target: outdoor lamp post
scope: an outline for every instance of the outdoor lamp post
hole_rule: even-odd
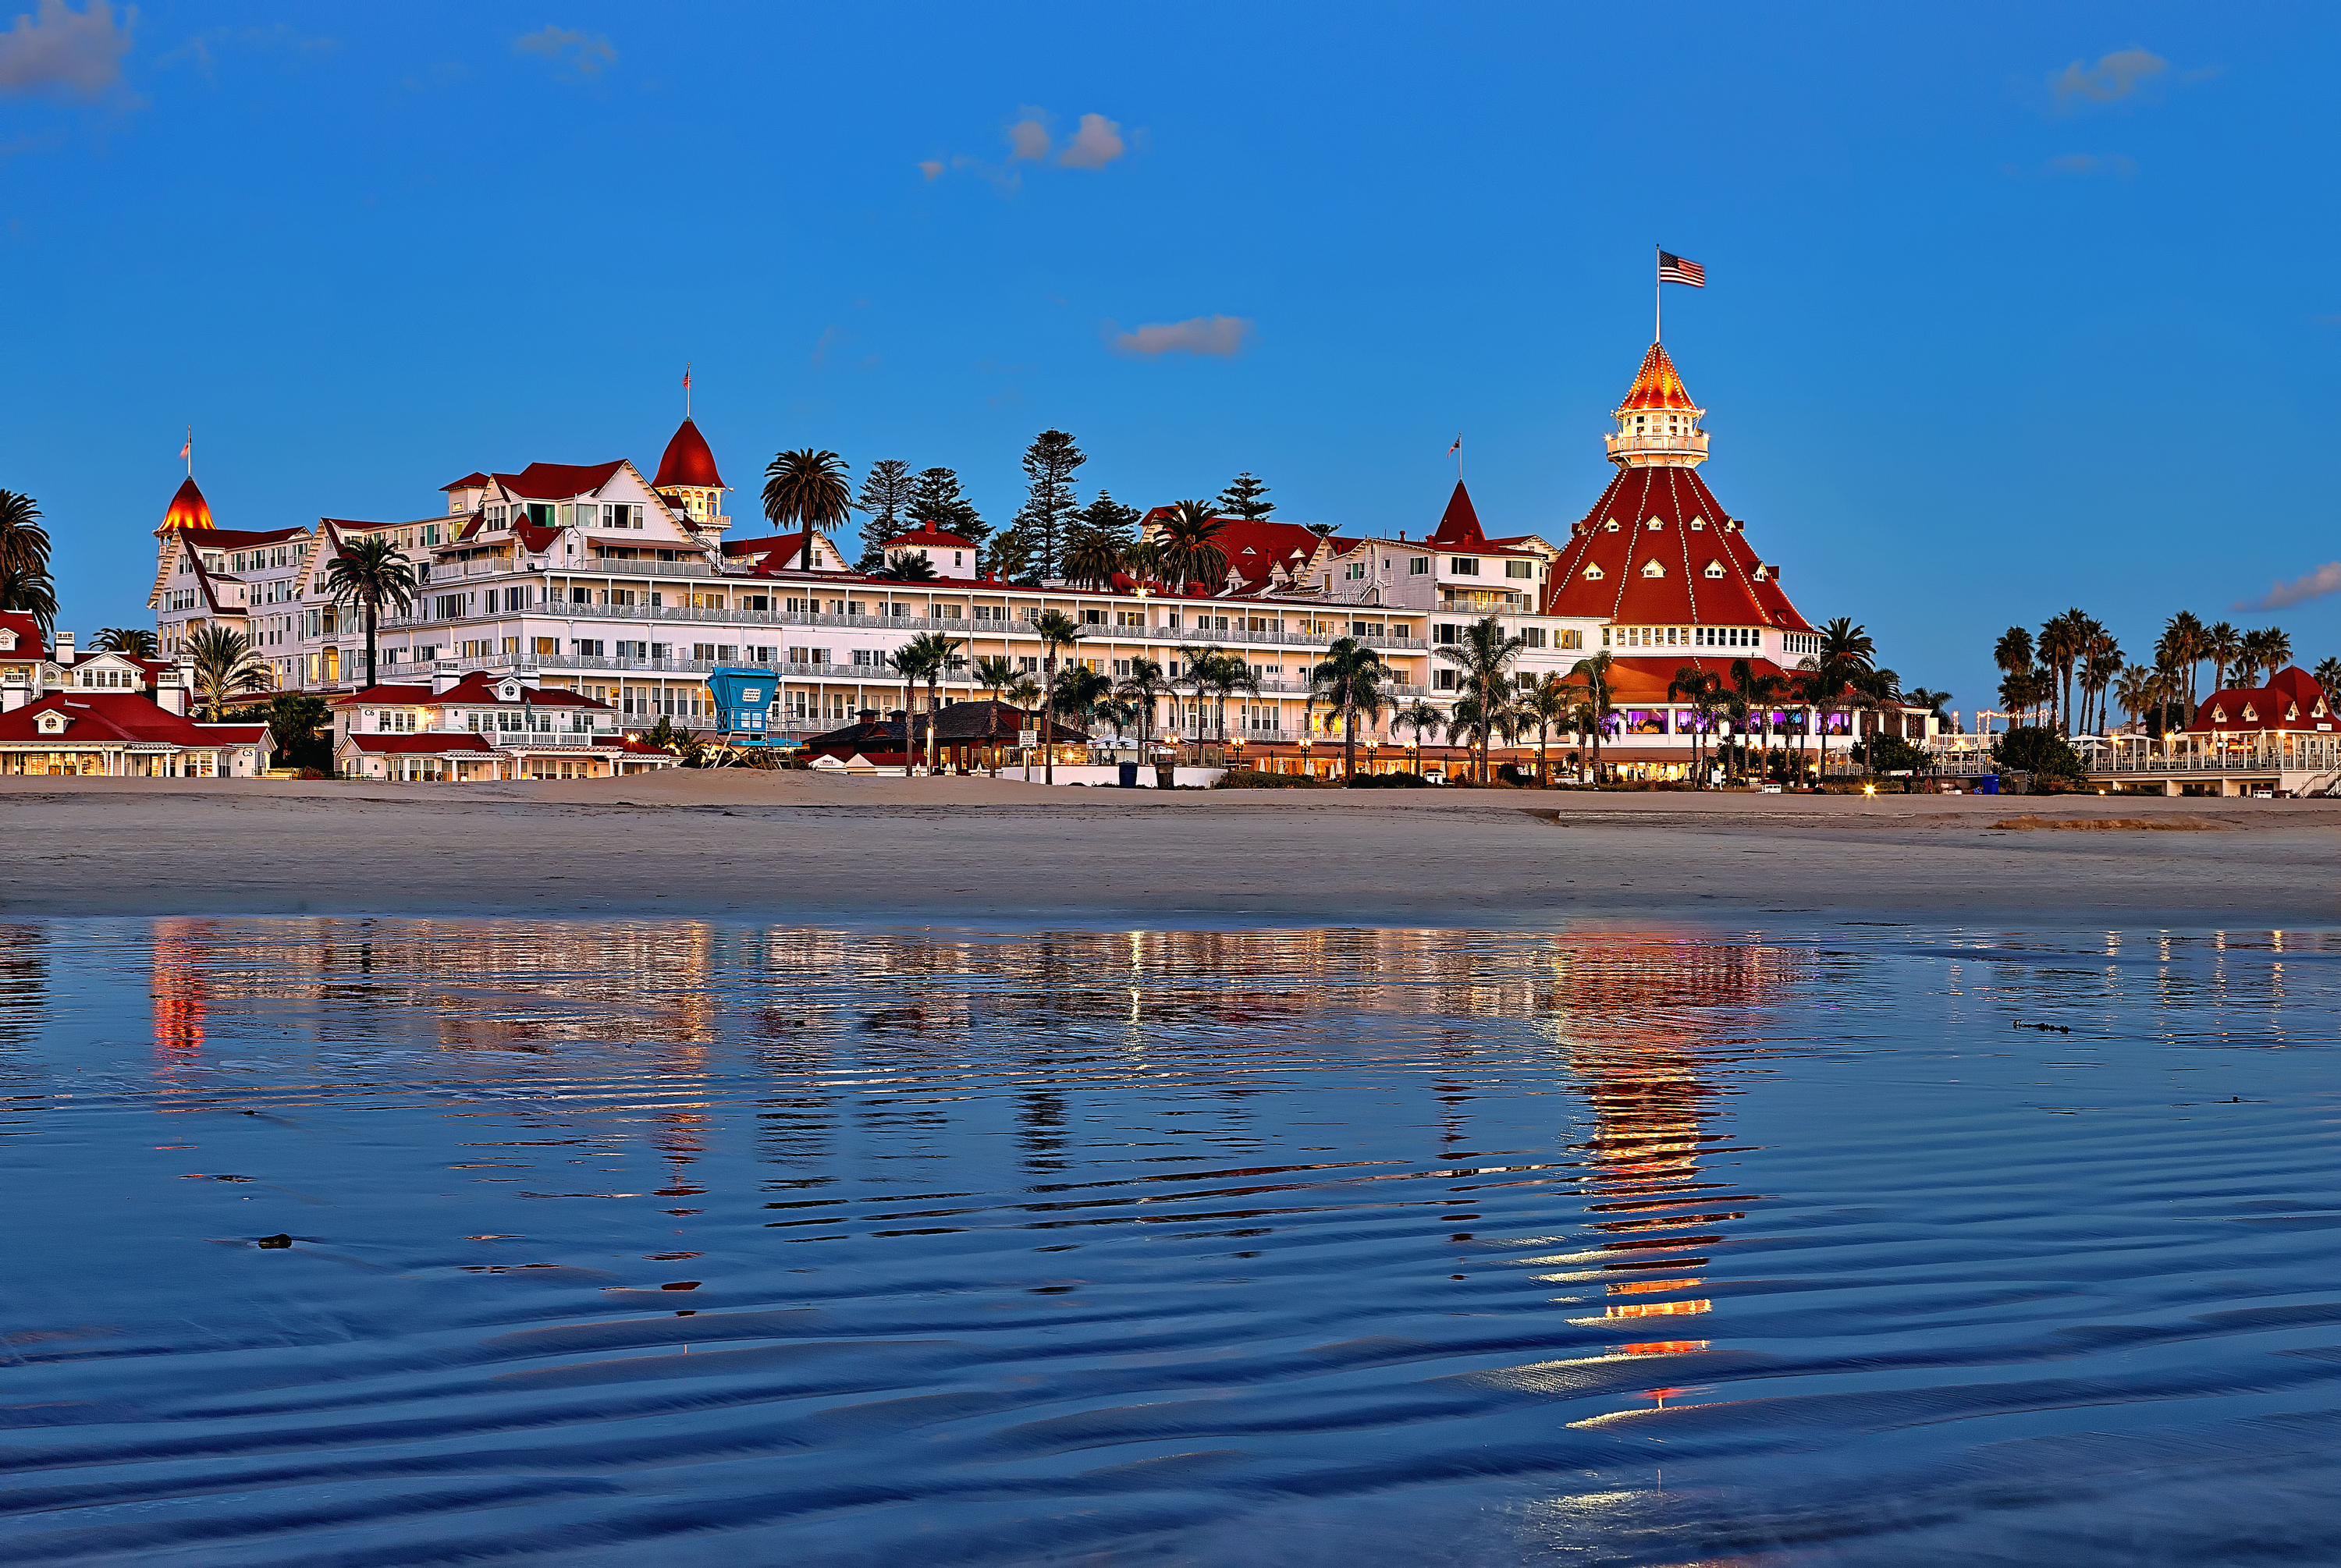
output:
[[[1297,743],[1300,753],[1301,764],[1301,772],[1304,777],[1313,776],[1310,765],[1312,737],[1304,729]]]

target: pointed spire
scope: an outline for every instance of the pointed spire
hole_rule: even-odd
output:
[[[1485,536],[1464,482],[1459,479],[1438,528],[1430,537],[1432,542],[1479,545],[1485,543]]]
[[[205,498],[190,474],[177,490],[158,529],[156,533],[209,531],[214,526]]]
[[[1649,411],[1669,412],[1696,409],[1672,361],[1661,345],[1654,342],[1649,350],[1627,397],[1615,412],[1619,414]]]

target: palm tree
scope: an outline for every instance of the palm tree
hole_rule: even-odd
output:
[[[1123,552],[1112,536],[1100,529],[1084,529],[1068,544],[1062,563],[1068,581],[1074,585],[1102,589],[1110,587],[1114,575],[1123,569]]]
[[[153,661],[158,655],[156,633],[144,628],[105,628],[99,632],[95,645],[96,649]]]
[[[0,610],[32,614],[40,626],[45,638],[52,632],[57,608],[50,566],[51,541],[40,521],[41,511],[33,497],[0,489]]]
[[[1460,691],[1472,701],[1478,727],[1479,754],[1479,782],[1489,782],[1489,756],[1491,733],[1499,715],[1509,707],[1510,669],[1526,644],[1522,637],[1506,632],[1499,618],[1490,614],[1465,627],[1459,642],[1438,645],[1436,654],[1459,668]]]
[[[2004,675],[2012,675],[2027,672],[2033,668],[2035,657],[2034,644],[2030,634],[2025,628],[2010,627],[1997,640],[1994,649],[1995,662]]]
[[[2113,685],[2114,699],[2127,717],[2135,721],[2158,700],[2162,677],[2154,669],[2141,665],[2129,665],[2124,669]]]
[[[941,579],[924,550],[903,551],[893,557],[884,568],[870,574],[873,581],[905,582],[933,582]]]
[[[1051,696],[1051,708],[1080,724],[1085,730],[1092,729],[1100,706],[1112,698],[1113,685],[1109,677],[1077,663],[1070,663],[1056,674]]]
[[[1116,698],[1132,706],[1140,729],[1140,757],[1141,763],[1148,758],[1158,700],[1166,695],[1175,697],[1176,688],[1166,677],[1161,663],[1141,655],[1130,660],[1130,674],[1116,687]]]
[[[1669,700],[1688,700],[1699,722],[1694,731],[1694,759],[1692,776],[1695,785],[1704,788],[1704,747],[1707,731],[1718,707],[1723,683],[1719,675],[1689,665],[1679,667],[1666,690]]]
[[[2247,687],[2263,685],[2290,660],[2291,650],[2289,637],[2278,629],[2270,628],[2245,633],[2241,640],[2241,659],[2245,668],[2245,677],[2237,684]]]
[[[1477,692],[1467,691],[1457,700],[1449,716],[1449,739],[1463,739],[1468,749],[1477,740],[1481,747],[1482,770],[1479,782],[1488,784],[1490,776],[1485,771],[1488,737],[1500,732],[1509,744],[1515,739],[1527,718],[1508,687],[1495,693],[1493,701],[1484,703]]]
[[[980,657],[973,661],[971,673],[975,684],[989,693],[991,700],[997,701],[1005,689],[1015,680],[1017,672],[1013,659],[1001,655]]]
[[[1843,694],[1858,676],[1874,668],[1874,645],[1864,628],[1852,622],[1848,617],[1838,617],[1821,628],[1818,655],[1800,662],[1799,668],[1808,670],[1812,678],[1808,683],[1808,691],[1819,717],[1818,739],[1819,776],[1825,779],[1828,713],[1842,706]]]
[[[2157,647],[2157,661],[2172,666],[2182,674],[2187,706],[2190,716],[2197,707],[2197,667],[2206,658],[2208,635],[2200,620],[2192,612],[2182,610],[2170,617]]]
[[[1200,583],[1211,592],[1221,588],[1228,570],[1227,557],[1216,541],[1226,527],[1225,520],[1212,517],[1208,502],[1190,499],[1175,503],[1167,518],[1156,526],[1161,567],[1173,591],[1183,591],[1190,583]]]
[[[1258,695],[1261,683],[1256,669],[1239,653],[1214,650],[1207,670],[1210,686],[1214,695],[1214,715],[1220,766],[1227,766],[1229,750],[1226,726],[1226,709],[1229,699],[1239,691]]]
[[[1354,637],[1342,637],[1330,642],[1324,659],[1310,667],[1309,696],[1311,708],[1321,692],[1330,707],[1342,718],[1344,741],[1344,784],[1356,778],[1354,765],[1358,719],[1361,713],[1370,719],[1380,716],[1390,702],[1382,686],[1396,674],[1377,652]]]
[[[2341,658],[2328,657],[2317,663],[2311,674],[2320,687],[2330,696],[2341,693]]]
[[[1605,728],[1614,711],[1610,674],[1614,660],[1607,649],[1577,662],[1569,674],[1572,684],[1581,684],[1585,693],[1575,717],[1581,721],[1580,733],[1590,734],[1592,779],[1598,785],[1600,776],[1600,745]]]
[[[925,682],[929,699],[929,731],[926,762],[931,778],[939,768],[939,686],[943,677],[958,661],[954,656],[961,640],[938,630],[915,635],[889,658],[897,671]],[[905,721],[906,753],[909,747],[911,718],[906,702]]]
[[[1421,768],[1420,752],[1422,736],[1445,723],[1445,717],[1439,709],[1424,698],[1419,697],[1393,711],[1390,719],[1390,728],[1394,735],[1401,726],[1411,731],[1414,738],[1409,748],[1415,753],[1415,772],[1420,775]]]
[[[414,570],[388,533],[372,533],[353,542],[344,542],[324,573],[324,585],[337,602],[354,603],[364,610],[365,637],[365,685],[371,688],[375,682],[378,615],[385,609],[401,613],[412,607],[419,583]]]
[[[799,525],[804,532],[800,568],[810,572],[812,567],[814,536],[824,530],[842,526],[855,506],[848,469],[836,452],[808,448],[779,452],[768,466],[762,496],[766,518],[779,530]]]
[[[2232,624],[2223,620],[2213,624],[2203,635],[2199,645],[2202,655],[2214,664],[2214,690],[2227,689],[2227,673],[2243,658],[2246,649],[2246,635]],[[2252,683],[2246,680],[2241,684],[2247,686]]]
[[[1071,649],[1081,634],[1081,627],[1062,610],[1044,610],[1032,625],[1044,645],[1042,690],[1052,691],[1059,650]],[[1044,783],[1053,784],[1053,752],[1051,749],[1053,733],[1053,701],[1042,707],[1042,746],[1044,753]]]
[[[905,687],[903,715],[903,769],[906,777],[910,774],[914,749],[912,738],[912,719],[917,686],[927,676],[936,656],[931,649],[917,646],[921,639],[913,639],[890,652],[885,662]]]
[[[1869,716],[1899,703],[1901,697],[1897,672],[1879,666],[1856,674],[1849,684],[1848,704],[1860,714],[1858,739],[1863,748],[1865,773],[1876,774],[1874,743],[1876,729]]]
[[[1162,551],[1161,545],[1151,540],[1141,540],[1121,549],[1121,570],[1135,581],[1143,584],[1150,584],[1158,581],[1162,569]]]
[[[1576,692],[1559,673],[1548,671],[1540,676],[1520,695],[1519,705],[1525,719],[1534,723],[1538,740],[1538,772],[1539,787],[1550,787],[1547,748],[1551,732],[1567,725]]]
[[[215,722],[232,694],[264,690],[272,683],[267,667],[256,653],[251,641],[242,633],[222,625],[206,625],[189,636],[184,649],[192,664],[197,691],[203,700],[207,718]]]
[[[1910,704],[1924,709],[1947,730],[1951,728],[1951,719],[1945,710],[1952,697],[1950,691],[1932,690],[1921,687],[1910,689],[1906,692],[1906,699]]]
[[[2104,692],[2121,672],[2125,660],[2117,641],[2101,629],[2093,636],[2080,672],[2079,681],[2084,693],[2083,732],[2094,733],[2106,729]]]
[[[1002,695],[1005,700],[1018,709],[1025,719],[1020,728],[1030,728],[1029,722],[1041,696],[1041,689],[1037,680],[1030,674],[1020,673],[1003,690]],[[1024,763],[1024,781],[1030,782],[1030,755],[1027,749]]]

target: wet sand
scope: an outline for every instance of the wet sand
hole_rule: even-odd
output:
[[[1514,790],[1152,792],[1060,788],[979,779],[852,779],[722,771],[596,781],[394,787],[342,782],[0,779],[0,916],[324,913],[690,917],[961,924],[1545,924],[1579,916],[2017,922],[2027,925],[2326,926],[2341,913],[2341,801],[1633,794]]]

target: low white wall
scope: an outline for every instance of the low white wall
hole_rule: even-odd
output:
[[[1059,786],[1077,785],[1119,787],[1118,766],[1060,765],[1054,770],[1054,782]],[[1180,767],[1173,770],[1175,787],[1209,788],[1225,776],[1226,769]],[[1139,768],[1138,779],[1140,788],[1157,788],[1156,769],[1150,765]],[[1021,781],[1024,773],[1021,768],[1001,770],[1001,778]],[[1037,785],[1043,780],[1043,770],[1037,763],[1032,770],[1032,781]]]

